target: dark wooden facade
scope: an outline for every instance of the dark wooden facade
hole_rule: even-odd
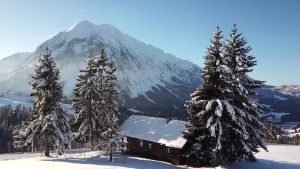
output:
[[[174,120],[167,120],[162,118],[145,116],[139,115],[132,115],[122,124],[118,132],[124,139],[124,143],[126,143],[127,150],[126,151],[127,154],[133,155],[149,159],[164,161],[171,163],[175,165],[186,165],[196,167],[200,167],[204,165],[206,160],[190,157],[185,157],[186,152],[189,148],[191,146],[183,136],[183,131],[185,131],[186,125],[186,121]],[[165,142],[168,140],[170,142]]]
[[[183,154],[182,153],[181,149],[170,147],[168,147],[162,144],[145,140],[137,139],[138,138],[127,137],[127,148],[126,153],[132,155],[134,155],[146,158],[163,161],[169,162],[175,165],[182,165],[185,163],[185,159],[181,156]]]

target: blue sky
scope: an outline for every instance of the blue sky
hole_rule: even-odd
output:
[[[203,62],[203,57],[216,26],[220,26],[226,38],[233,24],[237,24],[239,29],[247,39],[249,44],[253,47],[252,54],[258,59],[258,64],[252,74],[255,78],[267,81],[267,84],[275,85],[292,84],[300,84],[300,65],[300,40],[300,1],[296,0],[104,0],[17,0],[0,0],[0,58],[4,57],[17,52],[32,51],[41,43],[57,33],[66,29],[78,22],[86,19],[96,24],[107,23],[114,25],[122,31],[140,40],[153,45],[162,49],[166,52],[171,53],[178,57],[189,60],[201,66]]]

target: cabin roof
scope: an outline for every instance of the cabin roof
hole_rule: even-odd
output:
[[[182,132],[186,130],[185,126],[186,122],[184,121],[176,120],[172,120],[168,122],[167,121],[166,119],[162,118],[153,117],[137,115],[132,115],[126,120],[120,128],[118,132],[120,134],[125,136],[132,137],[139,139],[150,141],[162,144],[166,145],[165,146],[177,148],[182,148],[185,144],[187,140],[183,138],[183,134]]]

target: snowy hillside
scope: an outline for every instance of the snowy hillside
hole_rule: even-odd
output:
[[[155,112],[157,110],[168,112],[185,112],[183,105],[188,98],[190,94],[200,83],[198,76],[200,69],[197,65],[185,60],[179,59],[172,55],[168,54],[157,48],[139,41],[120,31],[116,28],[108,24],[96,25],[87,21],[83,21],[60,33],[43,43],[32,53],[28,53],[17,57],[14,55],[6,58],[0,61],[0,65],[9,65],[10,68],[0,69],[0,74],[4,77],[0,82],[0,92],[13,91],[17,90],[26,91],[30,90],[28,83],[31,74],[33,70],[33,66],[39,56],[46,48],[50,49],[61,72],[61,80],[64,87],[64,91],[67,96],[71,96],[74,85],[79,69],[83,68],[85,63],[85,58],[90,55],[93,56],[99,55],[101,49],[104,47],[109,57],[110,55],[115,62],[117,67],[118,87],[120,92],[119,99],[119,103],[124,106],[138,110]]]
[[[300,85],[282,85],[284,86],[279,86],[274,88],[274,89],[272,90],[277,91],[281,93],[286,95],[297,96],[299,97],[300,95]]]
[[[4,94],[0,95],[0,107],[10,105],[14,108],[18,105],[20,105],[28,108],[33,106],[33,104],[34,98],[26,95],[25,94],[15,93],[11,93],[9,94]],[[74,110],[71,104],[60,103],[61,105],[64,109],[69,115],[74,116],[75,114]]]
[[[12,74],[13,76],[13,72],[17,72],[18,70],[22,70],[20,66],[25,62],[28,62],[24,60],[32,54],[30,53],[18,53],[13,55],[12,55],[1,60],[0,63],[0,82],[4,81],[10,77]]]
[[[18,53],[13,55],[12,55],[1,60],[0,65],[0,72],[5,73],[10,72],[17,68],[18,64],[16,64],[16,62],[20,62],[20,63],[24,61],[31,53]],[[2,77],[1,80],[3,80]]]
[[[277,112],[266,112],[268,113],[264,113],[263,116],[267,121],[272,122],[281,122],[282,117],[290,114],[291,113]]]
[[[300,96],[298,96],[297,92],[297,87],[293,86],[282,86],[278,87],[274,86],[269,86],[265,85],[257,92],[259,92],[259,96],[257,96],[257,98],[261,104],[265,105],[267,107],[266,112],[270,112],[265,116],[267,117],[271,117],[271,118],[268,119],[271,121],[278,122],[282,120],[285,122],[300,122],[300,106],[299,108],[300,100]],[[275,115],[273,119],[272,116],[269,116],[270,114]],[[276,115],[277,111],[278,112],[280,113]]]
[[[31,107],[32,105],[32,98],[28,96],[21,94],[17,94],[16,93],[12,94],[0,95],[0,107],[2,106],[11,105],[12,107],[16,107],[17,105],[21,105],[27,107]]]
[[[57,158],[50,158],[40,157],[40,153],[14,154],[0,154],[0,168],[19,169],[19,168],[26,169],[38,169],[42,168],[47,169],[47,168],[56,169],[66,168],[79,169],[83,169],[87,168],[92,169],[161,169],[173,169],[186,168],[186,166],[175,166],[168,163],[152,160],[145,159],[129,156],[125,156],[118,155],[115,159],[113,163],[109,163],[107,157],[98,153],[100,152],[87,152],[85,153],[81,150],[74,150],[61,157]],[[216,169],[263,169],[300,169],[300,146],[274,145],[268,145],[269,152],[262,151],[256,155],[257,159],[257,162],[242,161],[231,164],[221,167],[216,167]],[[203,169],[209,169],[207,168],[200,168]]]

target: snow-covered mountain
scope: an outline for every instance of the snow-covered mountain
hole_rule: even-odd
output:
[[[22,66],[17,63],[21,63],[32,53],[18,53],[14,54],[1,60],[0,63],[0,82],[5,80],[5,79],[9,78],[9,77],[13,71],[18,69],[17,68],[18,66]]]
[[[259,90],[259,96],[256,98],[260,101],[259,102],[263,104],[271,110],[268,114],[273,113],[273,116],[276,120],[276,117],[281,116],[283,121],[296,122],[300,122],[300,95],[297,94],[300,93],[297,89],[300,89],[296,85],[290,86],[278,86],[280,87],[272,86],[268,86],[266,85],[260,89]],[[274,113],[277,113],[275,112],[279,113],[276,115]],[[283,116],[281,115],[286,114]]]
[[[72,96],[72,92],[79,70],[85,66],[85,58],[88,56],[95,56],[99,54],[101,49],[105,48],[107,54],[113,59],[117,66],[117,72],[119,93],[119,102],[122,106],[151,113],[178,113],[176,114],[186,112],[183,105],[189,97],[189,93],[193,92],[200,82],[198,76],[200,68],[191,62],[180,59],[157,48],[139,41],[108,24],[96,25],[88,21],[83,21],[60,33],[38,46],[34,52],[16,54],[0,60],[0,73],[1,77],[0,84],[0,92],[13,91],[29,91],[30,87],[28,83],[38,56],[47,48],[51,50],[61,74],[61,81],[64,86],[64,93],[68,96]]]

